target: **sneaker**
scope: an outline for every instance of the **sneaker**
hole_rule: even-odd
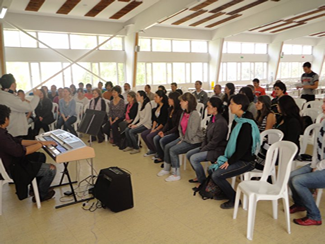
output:
[[[223,209],[233,209],[234,207],[234,202],[230,201],[228,201],[224,203],[219,206]]]
[[[164,180],[167,182],[179,181],[181,178],[180,176],[172,175],[169,176],[169,177]]]
[[[155,152],[149,150],[145,155],[144,153],[144,157],[147,157],[155,154]]]
[[[159,177],[166,175],[169,175],[171,173],[168,171],[162,170],[156,175]]]
[[[294,204],[295,205],[290,206],[290,214],[296,213],[297,212],[306,211],[306,208],[304,207],[298,206]]]
[[[310,219],[307,217],[303,217],[305,218],[298,219],[294,219],[293,221],[295,224],[305,226],[319,225],[323,224],[322,223],[321,219],[320,221]]]
[[[43,198],[39,199],[42,201],[40,202],[46,201],[52,199],[55,194],[55,191],[54,190],[50,190],[46,196],[42,199]],[[35,196],[34,198],[33,196],[32,200],[35,204],[36,201]]]
[[[123,153],[124,152],[132,151],[134,149],[130,147],[126,147],[127,148],[123,149]]]
[[[140,149],[134,149],[129,153],[131,154],[135,154],[140,153]]]
[[[162,163],[164,161],[162,160],[158,158],[159,159],[155,159],[154,162],[154,163],[158,164],[156,163]]]

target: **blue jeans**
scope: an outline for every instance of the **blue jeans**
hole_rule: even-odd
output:
[[[163,160],[164,160],[164,149],[167,144],[177,139],[179,136],[179,135],[174,133],[172,134],[166,135],[163,137],[158,136],[160,135],[156,135],[153,140],[156,148],[156,152],[159,158]]]
[[[206,177],[206,171],[205,173],[203,166],[202,168],[201,162],[206,161],[207,161],[207,156],[208,152],[206,151],[200,152],[200,148],[195,148],[187,153],[186,156],[189,161],[190,162],[193,169],[196,173],[199,183],[203,183],[205,181]]]
[[[321,220],[320,212],[316,205],[315,201],[310,190],[309,189],[325,188],[325,170],[318,171],[312,172],[312,169],[309,164],[296,170],[291,173],[289,181],[289,186],[292,192],[292,196],[294,203],[298,206],[305,207],[307,211],[307,217],[314,220],[319,221]]]
[[[223,169],[219,168],[215,171],[211,172],[210,170],[209,173],[212,173],[212,179],[214,183],[218,186],[227,197],[230,201],[234,203],[235,199],[236,193],[229,182],[228,183],[227,178],[229,178],[245,173],[245,172],[253,170],[255,167],[255,162],[251,162],[237,161],[237,162],[230,165],[229,165],[227,169]]]
[[[37,178],[38,186],[41,200],[45,198],[47,195],[51,184],[56,174],[56,169],[54,165],[43,163],[40,168],[36,176]]]
[[[57,122],[57,129],[61,129],[62,126],[64,126],[64,130],[67,131],[68,131],[73,134],[73,135],[78,136],[73,126],[74,122],[75,123],[77,119],[75,116],[69,117],[65,122],[61,116],[60,116]]]
[[[137,139],[137,134],[142,132],[148,129],[144,126],[142,125],[133,129],[129,128],[128,127],[125,131],[125,135],[127,140],[127,145],[128,147],[132,147],[134,149],[139,149],[139,147]]]
[[[156,148],[154,142],[154,137],[158,135],[157,134],[161,131],[159,130],[160,131],[151,132],[151,129],[148,129],[144,131],[141,134],[141,136],[143,140],[146,144],[148,149],[152,152],[156,153]]]

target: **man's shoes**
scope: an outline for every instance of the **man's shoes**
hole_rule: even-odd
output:
[[[40,202],[46,201],[52,199],[55,194],[55,191],[53,190],[49,190],[48,194],[42,199],[43,198],[39,199],[42,201]],[[36,201],[35,196],[34,198],[33,196],[32,200],[35,204]]]
[[[319,225],[323,224],[322,223],[321,219],[320,221],[310,219],[307,217],[303,217],[305,218],[298,219],[294,219],[293,221],[295,224],[305,226]]]
[[[235,203],[229,200],[229,201],[226,202],[220,205],[221,208],[224,209],[233,209],[235,204]],[[241,201],[239,201],[239,207],[241,205]]]
[[[298,206],[294,204],[294,206],[293,204],[290,208],[290,214],[292,214],[298,212],[306,211],[306,208],[304,207]]]
[[[198,180],[196,179],[191,179],[190,178],[189,183],[198,183]]]
[[[154,163],[158,164],[156,163],[162,163],[164,161],[160,159],[155,159],[154,162]]]

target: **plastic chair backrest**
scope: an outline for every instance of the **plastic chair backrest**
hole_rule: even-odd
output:
[[[304,105],[303,109],[309,108],[308,107],[317,109],[321,110],[321,109],[323,102],[321,101],[309,101],[308,103],[307,101]]]
[[[236,115],[232,114],[230,109],[228,106],[228,115],[229,123],[228,121],[229,125],[232,124],[233,121],[235,116]]]
[[[325,116],[325,114],[323,113],[321,113],[317,116],[315,124],[316,123],[320,123],[324,120]]]
[[[55,120],[57,120],[58,116],[59,105],[56,103],[51,103],[53,104],[52,109],[52,113]]]
[[[198,113],[199,111],[199,113],[201,116],[201,118],[204,114],[204,104],[200,103],[197,103],[196,109]]]
[[[80,120],[82,118],[83,114],[83,104],[79,103],[76,102],[76,106],[77,120],[79,119]]]
[[[320,109],[312,108],[305,108],[305,109],[301,111],[301,115],[304,116],[309,116],[312,120],[314,124],[318,116],[322,111]]]
[[[300,154],[305,154],[306,152],[307,146],[309,142],[310,134],[313,141],[314,145],[317,145],[315,140],[317,139],[317,134],[318,136],[321,126],[321,124],[320,123],[316,123],[311,125],[306,128],[303,135],[302,142],[300,150]]]
[[[306,99],[298,98],[296,98],[294,99],[297,105],[300,109],[301,111],[303,107],[306,102]]]
[[[260,134],[260,138],[261,144],[266,136],[267,136],[268,140],[268,144],[271,145],[274,143],[282,140],[284,136],[283,132],[277,129],[269,129],[264,131]]]
[[[4,181],[4,183],[6,183],[13,182],[13,181],[9,176],[6,171],[2,161],[0,157],[0,173]]]
[[[261,180],[262,181],[266,182],[278,158],[278,173],[276,179],[277,179],[275,183],[275,188],[279,190],[279,192],[273,194],[280,194],[284,191],[288,181],[291,170],[292,162],[299,148],[293,142],[285,141],[280,141],[271,145],[267,153],[263,172]]]

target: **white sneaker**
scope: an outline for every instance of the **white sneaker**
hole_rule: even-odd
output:
[[[180,176],[172,175],[169,176],[169,177],[164,180],[167,182],[179,181],[181,178]]]
[[[129,153],[131,154],[135,154],[140,153],[140,149],[134,149]]]
[[[144,154],[144,158],[145,157],[151,156],[155,154],[156,153],[149,150],[148,152]]]
[[[157,175],[159,177],[166,175],[169,175],[171,173],[169,171],[165,171],[164,169],[160,171]]]

